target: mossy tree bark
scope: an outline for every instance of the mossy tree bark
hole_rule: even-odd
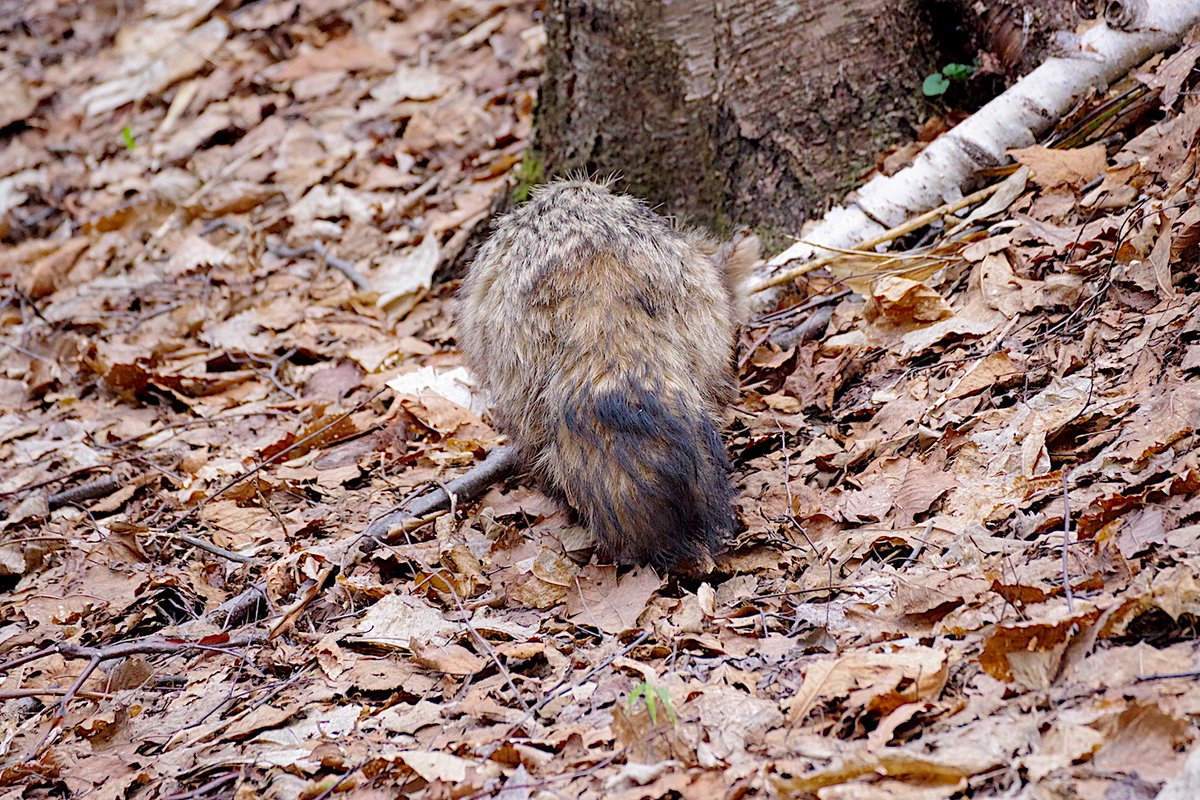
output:
[[[934,0],[547,0],[548,62],[538,112],[539,147],[548,175],[576,171],[620,175],[621,187],[660,205],[666,211],[720,230],[735,224],[795,234],[806,217],[857,183],[890,144],[911,140],[922,122],[939,110],[920,93],[922,80],[962,50],[962,40],[949,47],[937,35],[962,28],[944,15],[972,5],[944,0],[932,11]]]

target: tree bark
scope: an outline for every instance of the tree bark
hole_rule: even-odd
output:
[[[808,215],[857,184],[890,145],[912,140],[923,121],[941,110],[920,92],[923,77],[962,57],[964,26],[980,24],[961,15],[980,12],[969,0],[547,0],[547,67],[538,112],[538,144],[548,175],[576,172],[619,175],[621,187],[692,221],[723,231],[745,224],[766,232],[796,233]],[[991,7],[1019,7],[1017,0],[990,0]],[[1048,0],[1043,5],[1067,8],[1073,0]],[[1014,12],[1003,15],[1011,43]],[[1021,42],[1028,40],[1024,15]]]

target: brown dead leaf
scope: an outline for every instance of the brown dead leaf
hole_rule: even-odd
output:
[[[844,699],[853,708],[869,708],[885,714],[906,703],[935,698],[945,684],[949,671],[946,651],[920,647],[911,647],[903,650],[881,653],[859,653],[838,658],[820,659],[808,665],[802,689],[783,703],[790,721],[803,720],[817,704],[832,699]]]
[[[807,797],[824,788],[845,786],[857,779],[875,780],[880,776],[888,776],[926,787],[943,786],[942,793],[933,797],[948,797],[960,791],[965,785],[965,779],[975,772],[972,764],[958,764],[901,748],[888,748],[876,753],[856,753],[837,760],[833,766],[807,772],[788,778],[775,778],[773,784],[783,797]],[[863,792],[859,798],[880,797],[872,783],[861,787]],[[832,796],[855,798],[855,794],[840,794]],[[886,794],[881,797],[905,797],[905,794],[895,795]]]
[[[952,316],[953,312],[942,296],[923,283],[898,276],[885,276],[872,283],[872,299],[880,315],[892,323],[906,325],[928,323]]]
[[[452,675],[475,675],[489,665],[486,660],[457,644],[450,644],[434,646],[422,644],[414,640],[411,647],[413,661],[420,666],[442,673]]]
[[[15,69],[0,71],[0,128],[7,127],[13,123],[27,118],[36,108],[38,104],[38,99],[31,90],[32,88],[27,82],[22,80]]]
[[[1007,152],[1020,163],[1030,168],[1033,182],[1039,186],[1049,188],[1063,184],[1074,187],[1082,186],[1104,171],[1107,163],[1106,149],[1102,143],[1074,149],[1052,149],[1041,145],[1012,149]]]
[[[1045,689],[1052,685],[1058,677],[1065,653],[1072,640],[1100,617],[1101,611],[1093,607],[1077,611],[1074,616],[1067,616],[1064,608],[1057,621],[1018,623],[996,626],[987,637],[979,661],[985,671],[996,679],[1016,683],[1028,689]]]
[[[596,627],[608,633],[620,633],[636,626],[638,618],[651,596],[662,584],[662,579],[649,567],[636,568],[620,576],[614,567],[589,566],[579,573],[575,583],[567,597],[567,612],[574,622]]]
[[[949,400],[970,396],[986,389],[1009,385],[1025,371],[1015,362],[1007,351],[999,351],[972,363],[965,368],[946,395]]]
[[[987,579],[965,575],[949,575],[933,585],[916,584],[904,579],[898,579],[895,592],[896,609],[905,615],[927,617],[933,612],[941,610],[943,614],[955,607],[978,602],[980,596],[991,589],[991,583]]]
[[[278,81],[295,81],[320,72],[332,72],[341,74],[360,71],[379,72],[391,69],[393,61],[390,56],[367,43],[351,36],[347,36],[278,64],[265,71],[266,78]]]
[[[188,199],[183,207],[194,216],[211,219],[233,214],[242,214],[254,210],[271,198],[279,194],[277,189],[248,181],[231,181],[216,185]]]
[[[1169,257],[1170,263],[1177,263],[1194,254],[1200,241],[1200,205],[1193,205],[1184,211],[1177,221],[1171,242]]]
[[[1194,730],[1188,721],[1165,714],[1156,706],[1133,704],[1121,712],[1095,724],[1106,738],[1091,761],[1098,769],[1119,772],[1151,781],[1160,781],[1176,776],[1182,766],[1184,757],[1179,748],[1192,744],[1195,738]]]
[[[26,293],[32,298],[39,299],[50,295],[66,282],[66,278],[79,257],[90,246],[90,240],[86,237],[75,237],[64,242],[56,243],[54,250],[36,261],[26,276],[22,276],[21,283]]]
[[[955,477],[940,464],[926,462],[922,460],[914,460],[909,462],[894,496],[894,504],[897,525],[904,527],[912,524],[915,517],[928,511],[941,496],[956,485]]]

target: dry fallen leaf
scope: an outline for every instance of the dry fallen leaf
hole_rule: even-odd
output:
[[[1033,182],[1040,186],[1048,188],[1064,184],[1075,187],[1081,186],[1103,172],[1107,163],[1106,149],[1101,143],[1085,147],[1072,149],[1053,149],[1040,145],[1012,149],[1007,152],[1020,163],[1030,168]]]

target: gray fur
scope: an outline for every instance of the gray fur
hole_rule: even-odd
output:
[[[636,198],[610,193],[603,184],[571,179],[537,189],[528,203],[502,219],[480,252],[463,286],[458,335],[467,363],[492,398],[500,427],[511,436],[524,462],[546,492],[568,503],[592,530],[601,556],[622,563],[646,563],[670,570],[703,568],[726,544],[732,528],[732,485],[717,428],[736,390],[732,358],[744,279],[758,252],[753,236],[722,246],[696,232],[678,232]]]

